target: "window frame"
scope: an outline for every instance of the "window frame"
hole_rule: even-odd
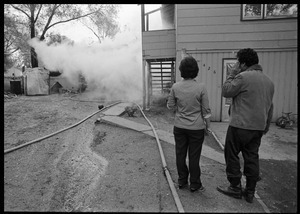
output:
[[[264,16],[264,4],[261,4],[261,14],[259,18],[255,17],[251,17],[249,18],[248,16],[248,18],[244,16],[244,9],[246,5],[247,4],[241,4],[241,20],[244,21],[254,21],[252,20],[256,21],[259,20],[263,20]]]
[[[255,17],[248,18],[244,16],[244,8],[246,4],[241,4],[241,21],[259,21],[272,20],[276,20],[281,19],[279,20],[288,19],[297,19],[298,17],[298,15],[294,16],[295,15],[286,16],[288,15],[272,16],[266,16],[267,10],[267,4],[261,4],[261,10],[262,8],[261,15],[259,18]]]

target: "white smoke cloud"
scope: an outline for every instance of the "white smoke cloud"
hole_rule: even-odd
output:
[[[94,44],[90,46],[82,44],[75,44],[71,46],[67,44],[57,44],[49,46],[45,43],[35,38],[28,41],[29,45],[34,48],[39,58],[47,69],[55,71],[60,70],[67,79],[73,82],[78,80],[78,73],[81,72],[85,77],[88,84],[87,90],[94,89],[97,96],[104,95],[110,100],[119,99],[133,101],[142,99],[142,52],[140,36],[140,31],[139,33],[128,30],[117,35],[114,40],[106,39],[100,44]]]

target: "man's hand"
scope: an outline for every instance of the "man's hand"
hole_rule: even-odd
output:
[[[232,68],[230,70],[229,74],[233,76],[234,76],[241,72],[240,63],[238,62],[236,62]]]
[[[204,131],[205,131],[205,135],[209,136],[208,135],[212,132],[211,131],[210,129],[206,127]]]

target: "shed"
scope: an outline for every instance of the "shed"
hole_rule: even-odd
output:
[[[22,71],[19,69],[15,67],[12,67],[5,72],[4,73],[4,77],[22,77],[23,75]]]
[[[35,68],[32,68],[26,69],[25,73],[24,71],[25,81],[25,91],[26,95],[49,95],[49,71],[39,67]]]
[[[60,89],[64,87],[58,82],[55,82],[51,87],[50,90],[50,94],[59,93],[60,92],[59,88]]]
[[[8,91],[12,93],[16,93],[15,89],[14,91],[16,85],[15,84],[16,82],[18,86],[16,87],[18,88],[17,92],[19,95],[19,93],[23,93],[24,85],[23,79],[23,75],[22,70],[16,67],[12,67],[5,72],[4,73],[4,91]],[[20,90],[19,88],[20,86],[21,88]],[[21,92],[20,91],[21,89]]]

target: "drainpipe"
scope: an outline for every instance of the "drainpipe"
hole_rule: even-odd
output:
[[[147,76],[146,74],[147,80],[147,104],[146,108],[149,109],[150,109],[151,100],[152,86],[151,81],[150,66],[149,62],[147,62]]]
[[[143,47],[143,33],[145,30],[145,24],[144,15],[145,11],[144,4],[141,4],[141,25],[142,33],[141,31],[142,35],[141,37],[142,47],[142,68],[143,66],[142,71],[142,79],[143,83],[142,81],[143,87],[143,109],[146,109],[146,89],[145,72],[145,67],[146,63]]]
[[[144,53],[143,56],[143,67],[142,71],[143,87],[143,110],[147,109],[146,108],[146,84],[145,75],[145,71],[146,61],[144,57]]]

